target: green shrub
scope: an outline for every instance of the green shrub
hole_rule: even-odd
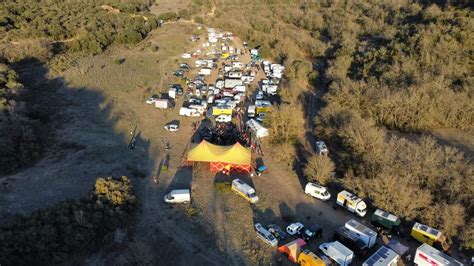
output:
[[[166,13],[161,13],[158,17],[159,20],[167,21],[174,20],[179,16],[174,12],[164,12]]]
[[[204,24],[204,19],[202,17],[198,16],[194,17],[194,22],[200,24]]]

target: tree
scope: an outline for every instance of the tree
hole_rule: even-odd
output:
[[[335,165],[329,156],[313,155],[309,159],[304,169],[304,173],[309,181],[316,181],[323,185],[327,184],[333,179],[334,175]]]

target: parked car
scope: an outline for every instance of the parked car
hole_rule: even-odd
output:
[[[173,72],[173,75],[179,77],[185,76],[184,75],[184,71],[182,70],[177,70]]]
[[[156,101],[157,99],[158,101],[159,97],[158,95],[152,95],[151,97],[146,100],[146,104],[154,104]]]
[[[179,126],[180,125],[176,124],[170,123],[172,124],[168,124],[164,126],[164,129],[171,132],[177,132],[179,130]]]
[[[179,69],[186,71],[188,71],[192,68],[186,63],[181,63],[179,67],[181,68]]]
[[[259,90],[258,92],[257,90],[256,97],[255,95],[256,100],[262,100],[264,99],[264,95],[263,91]]]
[[[305,228],[304,227],[304,225],[298,222],[296,222],[287,226],[286,231],[289,235],[293,236],[299,234],[301,229]]]
[[[277,239],[282,240],[286,238],[287,236],[286,232],[281,229],[281,227],[275,224],[272,224],[268,225],[268,231],[274,235]]]
[[[262,122],[263,122],[267,114],[265,113],[259,113],[257,117],[256,118],[257,121]]]
[[[313,225],[313,226],[306,228],[303,227],[303,228],[299,230],[299,233],[302,238],[306,241],[308,242],[310,240],[314,238],[322,237],[323,230],[321,226],[319,225]]]
[[[266,229],[259,223],[256,223],[254,226],[258,237],[268,244],[274,247],[276,247],[278,244],[278,240]]]
[[[328,155],[329,152],[327,147],[324,141],[316,141],[316,150],[319,155]]]
[[[232,116],[228,115],[220,115],[218,116],[217,116],[215,120],[216,120],[216,122],[220,123],[224,123],[231,122],[232,118]]]
[[[192,57],[190,53],[185,53],[180,56],[185,59],[190,59]]]

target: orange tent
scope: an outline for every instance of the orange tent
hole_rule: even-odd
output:
[[[288,259],[292,262],[297,263],[298,257],[299,254],[302,246],[306,245],[306,243],[303,239],[299,238],[285,245],[280,246],[278,249],[279,252],[284,253],[288,255]]]

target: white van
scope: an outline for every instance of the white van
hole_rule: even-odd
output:
[[[173,190],[164,196],[164,201],[167,203],[186,203],[190,202],[191,197],[190,196],[190,190],[188,189],[179,189],[177,190]]]
[[[308,182],[305,187],[305,193],[310,196],[320,199],[324,201],[329,200],[331,196],[326,187],[310,182]]]
[[[199,72],[200,75],[211,75],[212,71],[212,69],[208,68],[202,68]]]
[[[197,117],[201,116],[201,112],[200,114],[199,111],[195,109],[185,108],[187,107],[181,107],[179,111],[179,115],[189,117]]]
[[[250,119],[251,118],[255,117],[256,110],[256,106],[254,105],[249,105],[247,111],[247,115]]]

